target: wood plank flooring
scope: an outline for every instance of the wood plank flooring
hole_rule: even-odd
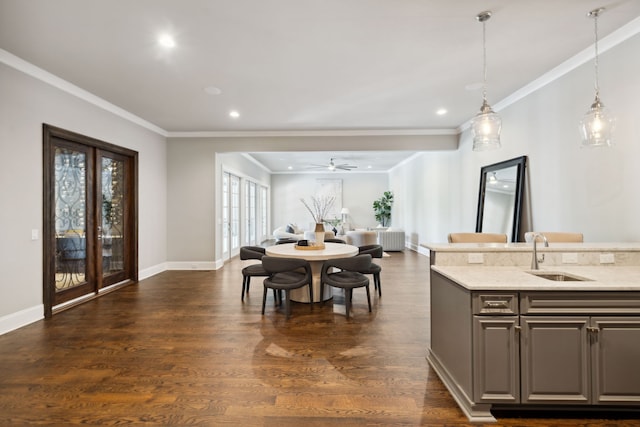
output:
[[[425,360],[429,336],[428,285],[428,258],[407,250],[376,261],[382,265],[383,297],[373,296],[373,312],[368,314],[364,289],[354,290],[354,308],[349,322],[340,311],[340,296],[321,307],[295,303],[289,321],[268,296],[266,315],[261,316],[262,288],[260,278],[253,279],[250,295],[240,302],[242,262],[235,258],[218,271],[170,271],[158,275],[23,328],[0,336],[0,425],[91,425],[308,426],[471,426]],[[543,413],[539,418],[499,418],[498,426],[624,426],[640,425],[636,419],[581,418],[575,415],[554,419]]]

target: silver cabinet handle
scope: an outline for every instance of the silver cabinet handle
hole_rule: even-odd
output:
[[[507,301],[485,301],[484,305],[488,308],[508,308],[509,306]]]

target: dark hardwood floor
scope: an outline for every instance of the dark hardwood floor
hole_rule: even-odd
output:
[[[409,250],[381,260],[383,297],[373,297],[373,312],[368,314],[364,289],[354,290],[354,309],[350,320],[332,310],[339,305],[340,296],[321,307],[295,303],[289,321],[268,296],[266,315],[261,316],[262,279],[253,279],[251,291],[244,303],[240,302],[242,261],[234,259],[218,271],[169,271],[125,288],[0,337],[0,425],[161,425],[307,426],[457,426],[470,425],[436,375],[430,369],[425,359],[429,336],[428,284],[428,259]],[[605,426],[640,425],[635,419],[580,418],[576,415],[553,419],[542,413],[538,418],[499,418],[498,426]]]

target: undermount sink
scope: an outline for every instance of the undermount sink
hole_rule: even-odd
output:
[[[589,279],[560,272],[536,271],[528,271],[527,273],[543,278],[547,280],[556,281],[589,281]]]

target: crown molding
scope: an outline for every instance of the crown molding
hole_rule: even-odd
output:
[[[319,136],[323,137],[330,136],[336,137],[343,136],[413,136],[436,135],[458,135],[459,132],[455,129],[391,129],[387,130],[304,130],[256,131],[206,131],[168,132],[167,137],[170,138],[239,138],[262,137],[314,137]]]
[[[50,85],[62,91],[74,96],[111,113],[154,132],[162,136],[167,137],[167,131],[97,96],[26,61],[18,57],[3,49],[0,49],[0,62],[21,72]]]

